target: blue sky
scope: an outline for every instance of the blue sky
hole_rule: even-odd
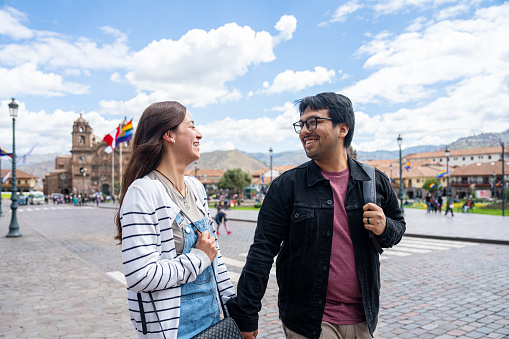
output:
[[[403,148],[423,144],[449,143],[459,137],[481,132],[502,132],[509,127],[509,3],[501,1],[396,0],[308,1],[64,1],[0,1],[0,146],[7,150],[12,149],[12,125],[7,106],[13,96],[20,105],[16,126],[17,153],[25,153],[37,142],[36,153],[70,152],[72,123],[82,114],[100,138],[116,127],[123,117],[134,118],[134,127],[146,106],[156,101],[177,100],[187,107],[203,135],[201,152],[234,149],[249,152],[267,152],[270,147],[279,152],[303,148],[290,125],[299,119],[293,103],[296,99],[326,91],[342,93],[352,100],[356,113],[355,133],[352,145],[359,151],[396,150],[398,133],[403,136]]]

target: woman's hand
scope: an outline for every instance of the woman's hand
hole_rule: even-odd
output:
[[[196,248],[201,250],[209,257],[211,264],[217,254],[217,249],[215,245],[215,241],[214,239],[209,237],[209,233],[208,230],[207,230],[202,233],[200,233],[197,229],[196,231],[198,238],[195,247]]]

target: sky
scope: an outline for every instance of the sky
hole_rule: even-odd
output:
[[[185,105],[203,136],[200,145],[201,152],[235,149],[246,152],[267,152],[271,146],[275,153],[303,149],[291,124],[300,118],[294,101],[320,92],[337,92],[349,97],[353,103],[356,117],[352,146],[359,151],[396,150],[398,134],[403,138],[402,148],[421,145],[451,143],[459,137],[487,132],[503,132],[509,127],[509,2],[474,0],[385,0],[317,1],[301,0],[262,1],[142,1],[0,0],[0,147],[12,151],[12,122],[7,105],[13,97],[20,104],[16,125],[16,152],[23,155],[35,146],[34,153],[70,153],[73,122],[81,115],[89,122],[95,135],[101,138],[114,129],[124,118],[133,119],[134,129],[144,109],[153,102],[175,100]]]

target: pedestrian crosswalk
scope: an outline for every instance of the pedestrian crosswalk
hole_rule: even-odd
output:
[[[404,237],[399,244],[389,249],[384,249],[384,253],[380,257],[380,261],[390,260],[391,258],[411,256],[417,254],[424,254],[468,247],[469,246],[477,246],[479,243],[464,242],[444,240]],[[239,280],[241,271],[244,266],[247,253],[238,253],[236,256],[242,258],[242,260],[226,257],[223,252],[223,260],[228,268],[231,280],[235,283]],[[125,284],[125,279],[122,273],[118,271],[107,273],[110,277]],[[273,266],[269,274],[273,277],[276,276],[275,266]]]
[[[477,243],[453,241],[446,240],[418,238],[404,237],[399,244],[389,249],[384,249],[384,253],[380,256],[380,260],[387,260],[396,257],[409,256],[415,254],[432,253],[430,252],[444,251],[452,249],[462,248],[470,246],[474,246],[478,245]]]

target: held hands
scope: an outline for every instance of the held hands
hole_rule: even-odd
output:
[[[375,204],[369,203],[363,206],[363,220],[364,226],[367,230],[371,230],[376,235],[381,235],[385,231],[386,227],[386,218],[381,208]]]
[[[211,263],[213,261],[216,256],[217,252],[217,249],[215,245],[215,241],[214,238],[210,238],[209,236],[209,232],[207,230],[202,233],[200,233],[197,229],[196,231],[198,238],[195,247],[195,248],[199,249],[205,253],[209,258]]]
[[[254,339],[256,338],[258,334],[258,330],[253,331],[255,332],[241,332],[243,339]]]

